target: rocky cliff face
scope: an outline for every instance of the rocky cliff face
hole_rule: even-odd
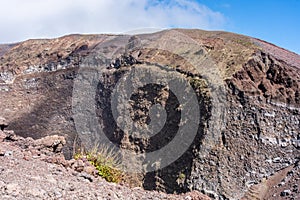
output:
[[[96,143],[103,143],[108,138],[116,147],[125,150],[125,163],[137,154],[145,169],[133,168],[142,175],[139,181],[146,189],[163,191],[171,193],[198,190],[218,199],[240,199],[248,192],[245,198],[252,199],[260,199],[299,198],[299,166],[294,164],[299,160],[300,136],[300,72],[300,56],[260,40],[225,32],[209,32],[197,30],[170,30],[157,33],[133,36],[123,35],[73,35],[51,40],[30,40],[18,44],[0,46],[0,100],[1,117],[5,119],[8,125],[7,129],[11,129],[21,136],[38,138],[50,135],[64,135],[68,144],[64,150],[66,156],[70,158],[77,146],[91,147]],[[261,192],[249,187],[278,173],[287,167],[290,171],[278,182],[269,180],[266,191]],[[159,161],[152,152],[160,152]],[[164,147],[167,151],[158,151]]]

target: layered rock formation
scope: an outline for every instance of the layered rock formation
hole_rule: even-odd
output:
[[[290,190],[289,197],[299,198],[299,166],[293,165],[299,160],[300,136],[299,114],[300,104],[300,56],[260,40],[225,32],[210,32],[198,30],[169,30],[156,33],[132,36],[126,35],[72,35],[50,40],[30,40],[13,45],[0,46],[0,100],[1,117],[5,119],[8,125],[7,129],[12,129],[20,136],[38,138],[50,135],[64,135],[67,143],[64,153],[69,159],[77,146],[89,147],[102,142],[98,129],[93,126],[95,122],[110,141],[116,146],[137,153],[144,153],[154,152],[170,144],[181,134],[184,139],[184,134],[194,136],[187,139],[188,147],[170,165],[147,172],[143,172],[140,181],[145,189],[165,191],[171,193],[198,190],[218,199],[240,199],[245,195],[251,185],[258,183],[284,168],[291,166],[283,183],[270,185],[265,193],[256,198],[278,199],[285,198],[283,191]],[[176,93],[180,83],[188,82],[193,90]],[[188,110],[190,101],[186,99],[194,94],[197,105]],[[169,79],[174,80],[174,88],[164,85]],[[158,133],[149,137],[141,137],[141,130],[148,134]],[[245,198],[249,198],[258,192],[252,189]],[[92,106],[81,106],[88,101],[93,102]],[[138,126],[121,127],[132,122]],[[125,115],[115,120],[115,114]],[[155,121],[153,129],[146,125],[151,125],[151,121]],[[166,114],[160,111],[162,106],[166,109]],[[153,105],[158,105],[157,109],[153,111]],[[126,91],[133,91],[129,96]],[[79,99],[83,96],[89,100]],[[155,112],[159,114],[155,120]],[[90,85],[95,90],[89,90]],[[162,166],[165,161],[159,161]],[[141,157],[147,161],[148,157]],[[143,85],[143,81],[149,82]]]

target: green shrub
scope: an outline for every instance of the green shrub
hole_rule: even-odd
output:
[[[121,168],[120,160],[118,156],[113,150],[106,147],[100,147],[100,148],[97,146],[91,150],[84,153],[76,153],[74,156],[75,159],[87,159],[97,170],[99,175],[105,179],[109,182],[119,183],[122,179],[123,175],[122,166]]]

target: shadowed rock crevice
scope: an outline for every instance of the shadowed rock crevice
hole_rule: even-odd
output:
[[[150,115],[150,109],[152,105],[159,104],[163,106],[167,114],[165,124],[162,124],[162,129],[153,136],[148,139],[141,134],[143,133],[136,133],[133,128],[133,133],[126,133],[118,127],[112,113],[111,102],[111,94],[117,83],[120,79],[127,71],[126,67],[122,67],[115,71],[104,73],[98,85],[96,96],[97,108],[96,112],[101,126],[107,138],[116,145],[123,148],[128,149],[137,153],[144,153],[156,151],[168,144],[178,134],[178,130],[181,118],[180,105],[175,94],[164,85],[154,84],[147,84],[132,93],[130,100],[130,107],[129,107],[131,119],[134,122],[141,125],[146,124],[150,125],[151,120]],[[200,79],[196,79],[195,75],[190,77],[186,77],[197,92],[197,98],[200,108],[199,112],[201,117],[198,123],[198,130],[196,136],[188,149],[180,158],[170,165],[157,171],[145,173],[140,181],[145,189],[163,191],[169,193],[181,193],[190,191],[187,182],[191,175],[191,171],[194,164],[194,160],[197,154],[200,150],[201,141],[204,136],[204,130],[210,115],[210,110],[209,97],[204,93],[199,85]],[[130,134],[139,134],[138,138]],[[157,123],[164,123],[162,121]],[[135,67],[139,67],[137,64]]]

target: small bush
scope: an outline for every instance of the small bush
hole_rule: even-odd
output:
[[[180,172],[178,176],[176,181],[179,185],[183,185],[185,181],[186,177],[186,175],[182,172]]]
[[[86,159],[98,170],[98,174],[109,182],[119,183],[122,179],[123,175],[122,168],[121,166],[119,157],[113,150],[106,147],[100,147],[100,148],[97,146],[91,150],[84,153],[76,153],[74,156],[75,159]]]

